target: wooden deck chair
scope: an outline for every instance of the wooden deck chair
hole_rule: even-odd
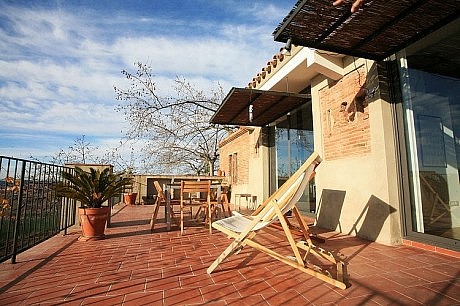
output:
[[[164,192],[158,181],[154,181],[154,186],[157,192],[157,196],[156,200],[154,204],[154,211],[151,217],[150,224],[151,228],[151,232],[155,231],[154,230],[155,222],[157,218],[160,206],[161,207],[165,207],[167,203],[167,200]],[[174,210],[174,206],[178,206],[180,205],[180,201],[171,199],[170,202],[170,217],[172,221],[176,221],[176,218]]]
[[[234,216],[213,222],[212,226],[234,240],[211,265],[207,270],[208,274],[212,273],[220,263],[230,256],[238,252],[247,245],[299,270],[313,276],[342,289],[346,288],[346,281],[347,275],[345,263],[333,254],[315,246],[308,234],[309,230],[296,205],[313,175],[315,168],[321,161],[317,153],[313,153],[297,171],[256,210],[256,214],[249,216],[234,213]],[[278,237],[286,239],[294,256],[285,256],[257,242],[255,238],[260,229]],[[296,242],[284,217],[285,213],[292,209],[303,231],[305,240],[297,241]],[[314,256],[317,261],[326,262],[333,267],[333,271],[324,270],[317,266],[310,263],[311,256]],[[283,231],[269,230],[268,225],[277,220],[281,223]]]
[[[211,192],[211,180],[206,180],[202,181],[181,181],[180,204],[181,209],[180,214],[180,218],[181,236],[184,231],[184,213],[186,209],[192,210],[192,207],[198,207],[198,211],[205,208],[205,223],[209,223],[209,232],[212,233],[212,229],[211,225],[212,219]],[[202,194],[206,194],[206,198],[201,198]],[[200,195],[198,197],[194,196],[196,194]]]

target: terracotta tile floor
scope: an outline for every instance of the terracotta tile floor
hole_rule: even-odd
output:
[[[78,230],[66,236],[58,235],[18,256],[17,264],[13,265],[8,261],[0,264],[0,305],[198,305],[202,304],[217,305],[460,305],[460,259],[407,246],[390,247],[331,232],[320,233],[328,240],[322,247],[337,250],[348,256],[350,280],[350,286],[345,290],[338,289],[291,268],[249,248],[245,249],[221,265],[209,276],[205,270],[230,241],[216,231],[211,237],[203,227],[188,227],[185,235],[181,237],[177,229],[167,233],[160,222],[154,234],[150,233],[148,224],[152,206],[121,206],[112,218],[112,227],[107,230],[107,240],[78,242]]]

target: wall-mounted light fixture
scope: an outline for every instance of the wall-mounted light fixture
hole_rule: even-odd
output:
[[[253,105],[251,105],[253,104],[249,105],[249,122],[252,122],[253,118]]]
[[[284,47],[280,50],[281,54],[288,56],[292,55],[291,54],[292,45],[292,41],[291,38],[289,38],[286,43]]]

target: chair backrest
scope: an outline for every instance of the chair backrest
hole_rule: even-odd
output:
[[[210,200],[211,192],[211,181],[209,180],[197,181],[183,181],[185,180],[181,181],[181,199],[183,199],[184,195],[184,194],[199,193],[206,193],[207,200],[209,201]]]
[[[154,181],[154,186],[157,192],[157,198],[158,198],[160,202],[166,202],[166,198],[162,188],[158,181]]]
[[[294,174],[277,190],[253,213],[253,215],[262,211],[264,207],[271,202],[275,201],[283,214],[287,213],[291,209],[296,205],[303,193],[308,183],[313,176],[314,170],[321,161],[319,156],[315,151]],[[264,222],[270,222],[276,220],[277,216],[273,207],[265,212],[261,220]]]

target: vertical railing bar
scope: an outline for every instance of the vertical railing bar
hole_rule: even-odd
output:
[[[43,170],[41,174],[40,181],[40,190],[39,203],[40,207],[39,212],[39,221],[38,219],[39,229],[38,231],[39,235],[39,240],[40,242],[43,238],[43,224],[42,220],[43,216],[43,202],[45,183],[44,185],[45,180],[44,178],[46,171],[46,165],[43,165]]]
[[[36,189],[37,191],[36,185],[37,165],[37,163],[34,163],[33,177],[32,188],[31,212],[30,213],[31,217],[30,219],[31,221],[30,228],[33,233],[32,240],[32,245],[35,245],[36,237],[35,233],[36,225],[36,210],[37,212],[36,205]]]
[[[51,168],[53,169],[51,177],[51,181],[48,187],[49,204],[51,205],[51,209],[53,210],[53,219],[51,220],[52,226],[52,230],[51,228],[52,235],[56,235],[59,229],[59,225],[57,222],[60,215],[59,210],[54,199],[54,195],[52,187],[55,181],[56,177],[56,165]]]
[[[56,234],[56,206],[53,200],[52,188],[51,187],[54,181],[55,167],[56,166],[51,166],[50,174],[48,178],[47,195],[47,201],[49,212],[48,225],[48,229],[47,238],[55,234]]]
[[[62,203],[59,203],[59,206],[54,192],[52,188],[54,188],[55,184],[57,183],[58,177],[58,170],[57,166],[54,166],[54,174],[53,181],[51,187],[52,187],[50,191],[51,193],[52,200],[53,206],[55,211],[57,211],[57,215],[54,222],[54,234],[56,234],[60,232],[62,227],[62,219],[63,217],[62,210],[63,212]]]
[[[5,257],[10,255],[10,249],[9,245],[10,239],[10,232],[12,219],[13,205],[12,201],[12,197],[8,197],[7,190],[8,192],[8,184],[6,181],[5,186],[5,196],[6,198],[9,202],[10,208],[9,206],[9,211],[8,218],[6,226],[5,251],[4,255]],[[8,159],[6,170],[5,181],[9,176],[11,164],[11,159]]]
[[[4,221],[6,218],[5,219],[3,215],[0,218],[0,233],[2,233],[5,226],[4,225],[5,222]],[[3,157],[0,157],[0,177],[2,177],[1,174],[3,170]],[[2,196],[6,201],[6,181],[5,184],[5,189]],[[5,240],[5,249],[6,251],[7,241],[7,240]],[[5,254],[0,258],[3,258],[7,255]],[[4,251],[3,253],[5,253]]]
[[[61,200],[65,208],[64,223],[64,236],[67,235],[68,222],[69,214],[69,206],[68,199],[66,198]]]
[[[21,215],[22,205],[24,186],[24,182],[26,163],[25,161],[22,161],[21,173],[19,185],[19,190],[17,208],[16,218],[15,223],[13,237],[13,246],[11,262],[14,264],[16,263],[17,244],[18,242],[19,229],[21,220]],[[17,165],[19,163],[16,163],[16,167]]]
[[[50,220],[49,216],[51,212],[48,200],[49,194],[49,189],[48,187],[50,183],[50,174],[52,170],[52,166],[48,166],[47,177],[46,175],[45,194],[44,198],[45,212],[45,218],[44,239],[46,239],[49,235],[49,226],[50,228],[49,220]]]
[[[69,198],[61,198],[61,202],[65,207],[64,226],[64,235],[67,235],[68,224],[69,214]],[[58,183],[63,183],[64,180],[63,179],[61,174],[59,177]],[[65,170],[61,168],[61,172]]]
[[[14,189],[12,189],[9,201],[10,201],[10,211],[7,230],[7,243],[6,247],[7,251],[6,255],[11,257],[12,253],[12,246],[10,241],[11,233],[11,229],[13,221],[16,218],[13,218],[14,202]],[[14,175],[10,177],[10,171],[12,166],[11,163],[11,158],[8,163],[7,172],[7,177],[13,178],[13,183],[16,178],[17,172],[17,161],[15,161],[14,171]],[[7,188],[8,190],[8,185]]]
[[[43,166],[42,164],[38,164],[39,168],[38,179],[36,183],[36,193],[37,195],[34,200],[35,204],[35,213],[34,232],[34,244],[36,244],[37,239],[39,240],[37,229],[39,226],[38,220],[39,208],[40,187],[41,181],[41,175]]]
[[[24,167],[25,171],[23,180],[21,180],[23,192],[25,191],[25,197],[23,194],[24,213],[22,225],[22,229],[23,235],[22,234],[21,244],[22,248],[28,248],[29,246],[29,241],[31,232],[30,230],[30,226],[27,226],[27,221],[29,206],[29,197],[30,175],[30,169],[31,163],[29,162],[23,161],[23,163],[25,163]],[[26,172],[27,174],[27,180],[26,177]]]
[[[0,233],[4,232],[3,231],[3,223],[4,218],[3,213],[1,217],[0,215]],[[0,179],[2,176],[3,162],[3,157],[0,157]],[[5,184],[5,192],[4,190],[2,198],[6,199],[6,181]],[[0,241],[1,243],[1,238]],[[3,206],[3,203],[2,204]]]

